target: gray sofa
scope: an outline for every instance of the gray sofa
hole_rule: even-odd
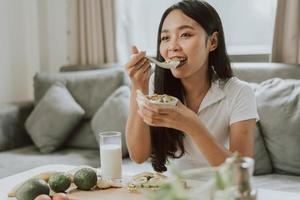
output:
[[[0,178],[43,165],[49,164],[89,165],[95,167],[99,167],[99,153],[96,132],[112,130],[124,132],[127,114],[129,99],[129,81],[125,73],[121,67],[103,68],[100,69],[83,71],[54,73],[50,74],[44,73],[38,73],[34,78],[34,102],[16,103],[0,106]],[[45,135],[45,129],[54,128],[47,131],[51,133],[61,123],[63,127],[66,119],[42,119],[47,121],[54,120],[51,126],[44,124],[40,127],[41,134],[44,134],[40,139],[33,135],[35,140],[26,132],[25,123],[35,106],[39,104],[45,94],[52,85],[58,82],[65,86],[79,105],[85,110],[85,114],[81,119],[64,138],[63,143]],[[126,109],[114,105],[118,98],[108,98],[119,88],[126,86],[128,94],[123,95],[125,101],[121,101],[121,105]],[[53,140],[52,143],[55,142],[60,146],[53,152],[40,153],[43,148],[38,147],[45,147],[47,140]],[[34,117],[38,120],[50,114],[47,109],[43,116]],[[123,136],[124,158],[126,155],[126,150],[125,139]],[[95,119],[93,118],[99,110],[102,114]],[[94,126],[92,128],[92,120],[94,119]],[[96,126],[102,125],[101,128]],[[33,145],[37,143],[41,145]]]
[[[87,71],[67,72],[67,68],[63,68],[63,72],[56,74],[38,74],[35,78],[35,102],[20,103],[4,105],[0,106],[0,178],[5,177],[26,170],[46,164],[58,164],[89,165],[95,167],[99,167],[99,153],[96,140],[91,125],[92,118],[98,108],[104,105],[108,97],[118,88],[124,85],[129,86],[128,79],[120,66],[117,65],[112,67],[103,69],[95,67],[91,70]],[[51,153],[43,154],[40,151],[33,143],[24,126],[25,121],[51,84],[57,81],[63,83],[73,96],[78,103],[87,111],[80,123],[73,129],[65,142],[55,151]],[[273,131],[266,128],[269,124],[264,122],[267,117],[261,115],[261,124],[257,126],[256,145],[256,173],[260,175],[254,178],[255,187],[277,190],[296,192],[300,193],[300,178],[298,168],[300,169],[299,161],[300,157],[300,153],[294,151],[282,152],[282,159],[273,154],[273,150],[274,142],[268,133]],[[300,79],[300,66],[283,64],[269,63],[233,63],[234,72],[236,76],[243,80],[250,82],[256,92],[258,100],[258,105],[267,101],[264,98],[268,93],[264,89],[270,87],[269,84],[274,85],[283,84],[282,80],[276,79],[261,86],[257,83],[276,77],[284,79]],[[143,165],[134,165],[124,153],[124,168],[141,168],[147,170],[151,169],[150,162]],[[283,140],[278,142],[287,142],[300,141],[300,129],[296,126],[296,131],[293,129],[295,135],[289,140]],[[108,122],[103,125],[107,128],[120,125]],[[283,147],[289,148],[290,143],[284,143]],[[117,129],[124,133],[124,127],[118,127]],[[284,163],[279,161],[284,160],[290,168],[286,168]],[[260,109],[262,115],[269,112]],[[106,74],[106,78],[103,83],[103,74]],[[100,94],[101,98],[93,95]],[[82,135],[76,138],[75,135]],[[295,87],[294,83],[291,87]],[[295,174],[292,170],[296,170]],[[276,122],[276,125],[281,125]],[[82,97],[83,94],[87,96]]]

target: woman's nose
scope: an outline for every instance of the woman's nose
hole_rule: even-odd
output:
[[[179,51],[180,50],[180,46],[177,41],[176,39],[172,39],[172,41],[171,39],[168,45],[168,51]]]

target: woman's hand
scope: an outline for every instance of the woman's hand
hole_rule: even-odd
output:
[[[190,130],[201,123],[201,122],[198,117],[197,114],[184,105],[179,101],[178,102],[176,106],[163,106],[146,102],[145,103],[139,110],[138,112],[146,124],[157,127],[162,127],[173,128],[189,134]]]
[[[145,52],[141,51],[138,50],[136,46],[133,46],[131,50],[132,55],[130,60],[125,64],[126,71],[130,78],[132,83],[133,87],[137,89],[142,89],[148,88],[149,79],[150,75],[150,65],[149,61],[145,57]]]

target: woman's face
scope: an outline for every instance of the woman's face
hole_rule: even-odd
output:
[[[203,28],[195,21],[191,18],[185,15],[182,11],[178,10],[172,10],[164,20],[160,37],[161,38],[160,49],[160,53],[166,61],[171,60],[175,58],[179,58],[181,62],[177,68],[171,70],[174,77],[183,79],[195,74],[207,72],[209,49],[209,42],[207,42],[208,38],[207,34]]]

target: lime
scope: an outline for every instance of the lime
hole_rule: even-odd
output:
[[[55,192],[64,192],[70,187],[71,183],[71,179],[67,174],[63,173],[58,173],[49,177],[49,179],[48,183],[51,189]]]
[[[95,171],[93,169],[89,168],[82,168],[75,173],[74,178],[74,182],[77,187],[81,190],[89,190],[95,186],[97,182],[97,175]]]

